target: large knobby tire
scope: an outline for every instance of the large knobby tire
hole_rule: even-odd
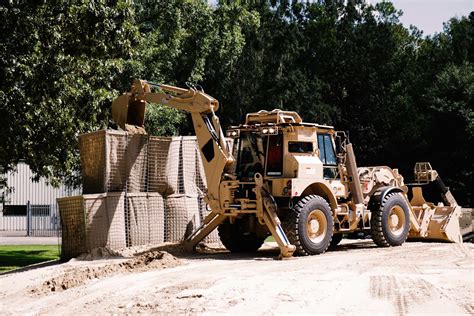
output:
[[[341,233],[337,234],[334,234],[332,237],[330,244],[329,249],[335,249],[339,243],[340,243],[343,238],[343,234]]]
[[[238,253],[249,252],[254,252],[258,250],[262,245],[266,237],[259,236],[254,232],[246,232],[238,219],[236,219],[233,225],[227,220],[218,226],[218,233],[221,241],[225,248],[232,252]]]
[[[333,218],[330,207],[325,199],[316,195],[310,195],[303,198],[290,210],[283,223],[284,229],[290,243],[296,246],[295,254],[300,255],[314,255],[324,253],[328,248],[331,242],[334,226]]]
[[[373,240],[378,246],[385,247],[402,245],[406,240],[408,236],[410,225],[410,216],[409,207],[404,197],[400,193],[394,192],[396,193],[390,193],[385,196],[379,208],[375,210],[372,210],[371,221],[371,235]]]

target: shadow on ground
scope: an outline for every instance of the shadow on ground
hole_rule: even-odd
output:
[[[194,260],[214,259],[217,260],[250,260],[263,261],[280,259],[278,258],[280,251],[275,242],[270,243],[266,243],[261,249],[256,252],[246,253],[232,253],[223,248],[219,248],[206,246],[198,247],[195,253],[185,250],[181,245],[168,245],[156,247],[146,251],[155,250],[168,252],[176,257],[185,259]],[[377,247],[371,240],[362,240],[358,241],[353,241],[339,245],[332,249],[329,249],[327,253],[336,252],[354,251],[358,250],[374,248]],[[135,254],[138,255],[143,254],[145,251]]]

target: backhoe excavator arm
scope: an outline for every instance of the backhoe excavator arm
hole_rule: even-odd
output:
[[[207,180],[208,189],[207,197],[210,208],[219,213],[220,208],[219,199],[219,185],[226,166],[234,161],[230,152],[226,145],[224,135],[217,116],[215,114],[219,106],[219,104],[217,100],[194,87],[187,89],[166,85],[155,84],[140,80],[136,80],[133,84],[131,90],[117,98],[112,105],[112,116],[114,120],[122,129],[126,129],[126,124],[140,126],[144,125],[145,108],[147,103],[153,103],[160,104],[188,112],[191,115],[201,154]],[[152,87],[160,88],[163,92],[151,92]]]
[[[218,118],[215,114],[219,106],[219,102],[199,89],[192,87],[185,89],[167,85],[159,85],[136,79],[131,90],[116,99],[112,105],[112,115],[115,122],[125,130],[128,124],[143,127],[144,121],[145,107],[148,102],[162,104],[191,113],[191,115],[207,180],[207,194],[205,198],[212,211],[205,218],[202,225],[195,230],[184,242],[185,247],[191,249],[229,216],[221,206],[219,189],[227,165],[231,164],[234,160],[227,146]],[[281,250],[281,257],[291,257],[296,247],[290,244],[282,228],[276,212],[277,205],[263,184],[263,179],[259,173],[256,179],[257,213],[261,213],[262,220],[275,238]],[[152,87],[159,87],[164,92],[151,92]]]

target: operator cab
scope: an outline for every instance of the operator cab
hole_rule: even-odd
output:
[[[244,181],[253,181],[255,174],[259,173],[268,177],[281,177],[283,174],[283,155],[284,157],[283,137],[282,133],[276,133],[272,135],[268,135],[268,133],[262,134],[261,131],[251,129],[240,132],[240,136],[235,140],[234,149],[235,147],[236,164],[235,173],[238,179]]]
[[[274,110],[270,112],[264,111],[247,114],[246,124],[229,128],[227,132],[228,137],[234,138],[234,153],[236,160],[235,175],[239,181],[253,181],[255,174],[259,173],[268,178],[292,178],[335,179],[339,176],[338,172],[334,138],[334,132],[333,127],[307,123],[303,123],[298,113],[278,110]]]

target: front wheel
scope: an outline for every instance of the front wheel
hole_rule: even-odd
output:
[[[408,236],[410,225],[410,220],[409,207],[404,197],[399,193],[390,193],[386,195],[378,209],[372,211],[371,222],[371,235],[373,240],[377,245],[382,247],[399,246],[405,242]]]
[[[232,252],[238,253],[249,252],[254,252],[258,250],[262,245],[267,236],[262,236],[252,231],[247,231],[245,223],[242,219],[236,219],[232,225],[229,220],[225,220],[223,223],[218,226],[218,233],[221,241],[225,248]]]
[[[315,195],[311,195],[303,198],[291,209],[283,224],[287,236],[291,244],[296,245],[296,254],[301,255],[314,255],[324,253],[329,247],[333,233],[334,225],[333,218],[330,207],[326,200],[320,196]]]

